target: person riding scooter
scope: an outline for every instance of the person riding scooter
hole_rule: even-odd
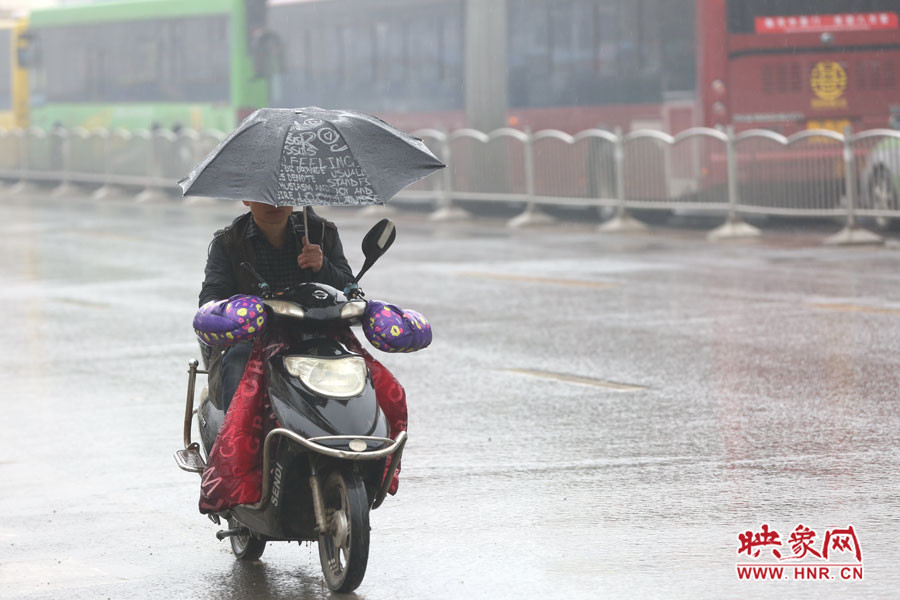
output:
[[[305,282],[323,283],[341,290],[352,280],[353,274],[344,253],[337,227],[307,208],[307,220],[310,231],[306,233],[303,217],[290,206],[278,207],[263,203],[244,201],[251,211],[239,217],[228,227],[217,232],[209,246],[205,276],[199,296],[200,307],[212,301],[225,301],[236,294],[255,295],[259,293],[258,281],[242,263],[248,263],[274,290]],[[227,410],[246,366],[252,344],[246,341],[227,347],[216,345],[203,347],[203,357],[209,372],[210,396],[215,405]]]
[[[303,282],[275,290],[253,269],[260,295],[238,294],[202,305],[192,324],[202,343],[230,346],[245,340],[253,346],[228,414],[203,397],[195,411],[193,393],[198,361],[189,362],[184,428],[184,448],[174,454],[181,469],[202,474],[199,510],[218,524],[228,523],[215,537],[230,540],[236,559],[248,561],[260,559],[269,541],[317,541],[323,574],[330,590],[341,592],[353,591],[365,576],[369,545],[369,511],[379,507],[387,494],[395,492],[402,453],[407,440],[405,394],[393,376],[363,348],[348,326],[359,323],[368,342],[384,352],[415,352],[431,344],[431,327],[421,313],[376,300],[367,300],[357,281],[393,243],[395,228],[386,218],[367,232],[362,244],[365,264],[343,291],[323,283]],[[205,453],[190,437],[195,415]]]

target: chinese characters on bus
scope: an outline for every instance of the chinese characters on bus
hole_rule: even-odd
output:
[[[812,15],[780,16],[763,16],[755,18],[755,31],[759,34],[808,33],[842,31],[863,31],[896,30],[900,25],[897,13],[879,12],[877,13]]]

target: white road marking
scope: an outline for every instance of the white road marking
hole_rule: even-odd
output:
[[[584,287],[591,287],[603,289],[616,288],[618,284],[611,282],[606,282],[552,278],[537,277],[531,276],[508,274],[480,272],[460,272],[459,274],[464,276],[488,279],[493,279],[531,283],[536,283],[556,285]]]
[[[842,303],[833,304],[823,303],[817,303],[810,305],[816,308],[826,310],[842,312],[855,312],[875,314],[881,314],[900,315],[900,309]]]
[[[618,391],[628,392],[633,391],[639,391],[647,389],[646,387],[632,384],[628,384],[566,374],[545,371],[525,369],[503,369],[504,372],[519,374],[551,380],[603,388]]]

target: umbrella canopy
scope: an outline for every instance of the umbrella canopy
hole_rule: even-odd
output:
[[[360,113],[311,107],[299,109],[260,109],[252,114],[179,183],[184,195],[253,201],[279,206],[383,204],[403,188],[444,166],[421,141],[395,129],[377,118]]]

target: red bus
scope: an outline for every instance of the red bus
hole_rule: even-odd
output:
[[[804,129],[821,128],[841,131],[849,124],[855,131],[889,126],[892,115],[900,115],[900,0],[697,0],[696,23],[698,34],[697,58],[698,122],[712,127],[734,124],[737,129],[766,128],[788,135]]]

